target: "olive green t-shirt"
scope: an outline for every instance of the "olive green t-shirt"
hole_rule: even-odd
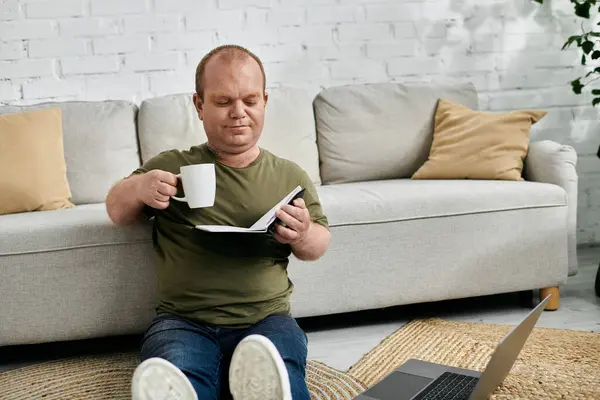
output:
[[[288,258],[291,254],[291,247],[275,240],[271,234],[227,233],[204,232],[193,228],[197,225],[225,225],[249,227],[298,185],[305,189],[304,200],[314,222],[328,228],[328,221],[322,210],[315,187],[306,172],[293,162],[278,157],[262,148],[257,159],[245,168],[234,168],[220,163],[205,143],[185,151],[173,150],[163,152],[148,161],[133,173],[144,173],[157,168],[178,175],[181,166],[202,163],[215,163],[216,193],[214,207],[190,209],[187,203],[171,200],[167,209],[159,210],[147,207],[143,210],[147,216],[154,217],[153,239],[158,259],[158,314],[166,313],[213,325],[228,327],[246,327],[274,313],[290,313],[289,299],[294,286],[287,274]],[[179,182],[178,196],[184,195]]]

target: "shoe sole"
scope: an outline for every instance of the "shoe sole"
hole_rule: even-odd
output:
[[[234,400],[291,400],[289,377],[284,362],[274,344],[264,336],[256,335],[250,335],[242,340],[236,348],[232,356],[229,373],[230,390]]]
[[[141,363],[136,369],[133,375],[131,388],[133,400],[198,400],[194,389],[191,383],[182,371],[171,363],[161,358],[150,358]]]

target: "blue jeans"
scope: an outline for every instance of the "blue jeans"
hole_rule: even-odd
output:
[[[307,336],[292,317],[285,315],[272,315],[250,327],[242,329],[223,328],[195,323],[186,319],[169,315],[161,315],[154,318],[143,339],[141,349],[141,361],[155,356],[165,359],[177,366],[189,379],[201,400],[231,399],[228,381],[228,371],[231,358],[237,344],[245,337],[251,334],[260,334],[270,339],[278,350],[287,367],[293,400],[309,400],[310,396],[305,381],[305,373],[307,353]]]

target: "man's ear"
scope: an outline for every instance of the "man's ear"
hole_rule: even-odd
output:
[[[203,120],[203,103],[200,97],[197,93],[194,93],[193,97],[193,101],[199,118],[201,120]]]
[[[268,101],[268,94],[265,90],[264,97],[264,99],[265,107]]]

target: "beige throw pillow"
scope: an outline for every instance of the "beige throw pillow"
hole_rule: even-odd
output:
[[[523,165],[528,149],[531,127],[547,114],[543,111],[526,110],[498,113],[471,110],[467,107],[440,98],[436,109],[433,140],[428,160],[413,174],[412,179],[473,179],[506,180],[522,180]]]
[[[71,194],[66,174],[66,166],[64,156],[62,129],[62,114],[60,108],[50,108],[30,112],[0,115],[0,214],[6,214],[31,211],[51,210],[75,207],[70,200]]]

